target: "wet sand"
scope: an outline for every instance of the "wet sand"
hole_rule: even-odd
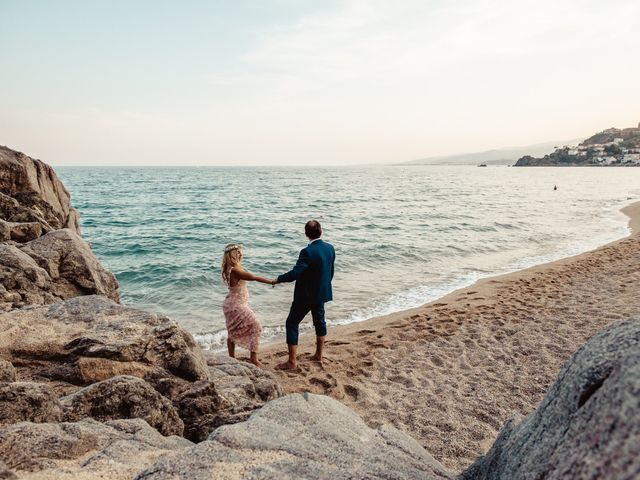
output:
[[[424,306],[355,324],[329,329],[324,366],[310,361],[315,339],[312,335],[301,336],[299,373],[275,372],[287,392],[307,391],[330,395],[354,409],[372,426],[389,423],[410,434],[447,467],[458,471],[470,464],[492,444],[505,421],[515,413],[527,414],[533,411],[564,363],[587,339],[612,322],[640,314],[640,205],[640,201],[622,210],[631,218],[632,235],[584,254],[509,274],[485,279]],[[285,358],[285,344],[279,343],[263,347],[261,359],[269,371]]]

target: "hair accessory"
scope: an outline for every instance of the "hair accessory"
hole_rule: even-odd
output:
[[[227,253],[234,250],[239,250],[243,247],[239,244],[231,244],[227,246],[226,246],[224,250],[224,253]]]

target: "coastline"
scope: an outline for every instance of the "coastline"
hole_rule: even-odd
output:
[[[572,352],[603,327],[616,320],[640,314],[640,301],[630,291],[640,278],[640,201],[620,209],[629,219],[630,235],[589,251],[505,274],[481,279],[422,306],[355,323],[331,328],[327,342],[327,358],[324,368],[307,360],[313,349],[314,336],[308,334],[301,337],[301,373],[276,373],[287,392],[308,391],[330,395],[354,409],[371,425],[390,422],[415,438],[449,468],[460,469],[484,452],[496,437],[500,425],[514,414],[528,414],[533,410],[562,365]],[[270,371],[284,356],[283,342],[276,339],[263,347],[262,360]]]

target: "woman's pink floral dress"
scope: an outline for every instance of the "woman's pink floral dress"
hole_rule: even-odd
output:
[[[255,313],[251,309],[248,304],[249,296],[246,281],[240,280],[233,286],[229,286],[229,292],[223,303],[223,310],[225,317],[228,334],[228,338],[235,344],[246,348],[253,353],[258,351],[260,336],[262,332],[262,326]]]

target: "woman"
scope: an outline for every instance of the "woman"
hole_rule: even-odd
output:
[[[257,357],[260,336],[262,331],[262,327],[256,315],[250,308],[248,304],[248,296],[247,281],[254,281],[274,285],[274,280],[256,276],[242,268],[241,262],[243,254],[241,244],[230,244],[225,247],[222,265],[222,278],[229,288],[229,292],[223,303],[223,310],[225,317],[228,334],[227,343],[229,356],[235,359],[235,345],[237,344],[246,348],[250,351],[250,361],[258,367],[262,366]]]

